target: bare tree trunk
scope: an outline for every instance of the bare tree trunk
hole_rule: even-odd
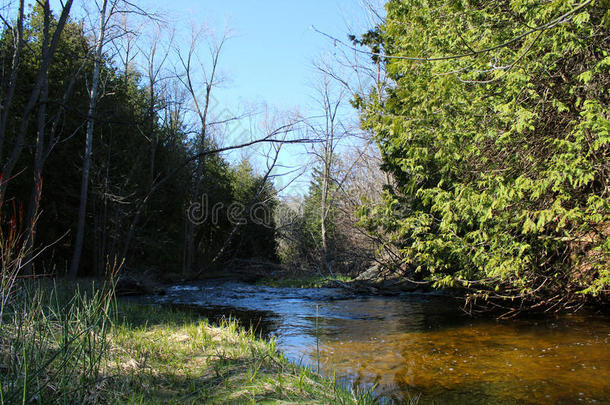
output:
[[[38,120],[36,146],[34,161],[34,183],[29,202],[26,217],[26,223],[29,229],[27,241],[27,251],[31,254],[35,239],[36,228],[35,221],[38,209],[40,196],[42,191],[42,172],[44,159],[45,145],[45,138],[47,115],[47,107],[49,88],[48,77],[45,75],[43,79],[38,110]],[[49,45],[50,13],[48,1],[44,6],[44,20],[43,31],[42,54],[47,54]],[[31,274],[32,270],[32,262],[29,256],[27,262],[22,271],[26,274]]]
[[[149,118],[149,130],[151,146],[150,158],[149,177],[149,189],[153,185],[155,177],[155,164],[157,145],[157,137],[155,133],[155,107],[155,100],[154,85],[153,80],[150,80]]]
[[[328,183],[325,170],[324,176],[322,180],[322,191],[320,209],[320,219],[321,245],[322,265],[325,269],[327,267],[328,257],[328,253],[327,232],[326,228],[327,208],[327,203]]]
[[[106,25],[106,13],[108,0],[103,0],[99,18],[99,32],[96,45],[93,74],[91,87],[87,120],[87,127],[85,151],[83,159],[83,165],[77,229],[73,255],[69,274],[70,278],[75,279],[77,275],[80,263],[84,239],[89,178],[91,163],[91,157],[93,142],[94,117],[98,96],[98,86],[102,60],[102,55]]]
[[[156,97],[157,99],[156,88],[160,81],[165,79],[159,77],[163,69],[163,67],[169,56],[169,49],[166,49],[157,66],[156,64],[158,45],[161,39],[161,32],[157,30],[151,39],[151,46],[149,52],[141,51],[147,56],[147,74],[149,88],[148,135],[151,144],[150,149],[149,184],[149,189],[153,185],[155,177],[155,171],[156,155],[158,143],[157,135],[155,132],[155,126],[157,114],[156,107]],[[170,39],[170,47],[173,40],[173,35]]]
[[[32,273],[32,262],[31,257],[36,235],[36,220],[42,189],[42,175],[44,164],[48,155],[46,143],[47,107],[49,91],[48,72],[53,54],[59,38],[57,31],[54,35],[52,40],[50,35],[51,13],[49,2],[41,3],[43,10],[43,26],[41,50],[41,67],[38,74],[36,86],[31,95],[30,101],[38,102],[37,134],[33,168],[33,186],[27,208],[25,221],[28,233],[25,243],[29,254],[22,271],[25,275]],[[11,76],[3,108],[0,127],[1,138],[0,145],[3,145],[9,107],[16,85],[18,65],[23,41],[23,1],[19,3],[18,20],[15,36],[15,49],[11,71]],[[4,174],[9,176],[19,156],[23,147],[22,135],[18,137]],[[33,104],[31,109],[25,111],[20,128],[20,135],[26,130],[28,116],[33,108]],[[59,119],[59,111],[53,124],[53,130],[48,138],[50,144],[55,138],[56,123]],[[70,9],[63,8],[62,13],[64,24]],[[60,32],[64,25],[56,27]],[[70,85],[66,91],[70,92]],[[36,90],[39,94],[35,95]]]
[[[0,125],[0,162],[2,158],[6,127],[10,108],[15,91],[18,75],[19,67],[23,45],[23,32],[24,10],[24,0],[20,0],[19,5],[17,19],[17,25],[14,31],[14,48],[9,79],[5,93],[5,97],[1,104]]]
[[[321,243],[322,268],[327,268],[328,251],[326,223],[328,208],[327,200],[328,194],[329,180],[328,153],[327,143],[324,148],[325,150],[323,165],[322,180],[322,186],[320,204],[320,221]]]
[[[216,76],[218,63],[222,48],[227,38],[225,35],[215,46],[211,47],[211,66],[209,72],[201,65],[203,72],[205,83],[205,92],[204,99],[200,101],[193,76],[194,72],[193,65],[197,47],[199,34],[195,34],[192,39],[189,51],[185,59],[182,55],[178,54],[181,63],[184,70],[184,78],[180,78],[183,84],[190,95],[197,115],[199,119],[200,129],[197,154],[201,157],[196,160],[196,171],[194,180],[192,197],[193,201],[200,198],[201,190],[201,180],[204,173],[205,153],[208,131],[208,117],[212,91],[216,85]],[[186,249],[185,252],[185,262],[183,266],[183,273],[188,274],[192,273],[196,258],[195,225],[187,216],[185,240]]]
[[[332,170],[334,162],[336,145],[335,132],[337,124],[337,114],[343,99],[343,94],[341,91],[335,100],[332,99],[331,94],[330,77],[325,74],[323,78],[321,93],[324,110],[325,125],[323,137],[323,150],[321,158],[323,167],[322,174],[320,214],[321,249],[322,259],[322,267],[329,270],[329,254],[327,224],[328,217],[333,203],[330,191],[330,187],[332,180]]]
[[[25,146],[25,136],[29,122],[29,117],[37,104],[42,90],[47,79],[48,70],[59,41],[62,32],[70,12],[73,0],[67,0],[62,9],[60,17],[48,47],[42,51],[40,66],[35,82],[23,112],[13,148],[9,157],[3,166],[2,173],[4,178],[10,178]],[[0,187],[0,195],[4,195],[6,190],[7,182],[4,182]],[[49,2],[50,1],[46,0],[43,5],[46,13],[50,15]]]

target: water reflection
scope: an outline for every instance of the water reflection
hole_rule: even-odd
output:
[[[223,306],[264,318],[266,330],[277,338],[279,348],[291,359],[314,367],[317,363],[316,339],[319,339],[322,371],[335,371],[339,377],[361,386],[377,385],[376,392],[386,398],[401,401],[421,392],[421,403],[600,403],[610,403],[610,322],[606,316],[581,315],[502,322],[469,319],[461,314],[450,300],[434,296],[411,295],[395,298],[361,298],[333,289],[298,289],[261,287],[238,283],[217,282],[176,288],[157,300],[209,308]]]

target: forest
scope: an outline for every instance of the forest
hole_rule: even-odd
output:
[[[564,314],[591,314],[589,336],[605,335],[610,294],[610,0],[495,0],[490,2],[418,0],[356,1],[350,6],[367,15],[367,28],[337,37],[311,24],[310,33],[327,41],[332,52],[311,62],[313,108],[286,112],[263,104],[234,110],[218,98],[225,85],[224,58],[233,36],[202,25],[179,32],[169,18],[139,1],[13,0],[0,3],[0,248],[0,403],[252,402],[369,403],[377,401],[463,403],[464,397],[437,396],[422,374],[393,391],[386,384],[346,375],[341,385],[324,365],[342,368],[317,306],[305,318],[311,321],[309,364],[283,354],[282,338],[260,339],[263,307],[231,305],[234,291],[274,303],[276,289],[306,300],[357,300],[426,295],[448,299],[435,314],[455,308],[488,321],[554,314],[566,331],[574,320]],[[193,310],[190,289],[217,288],[220,299]],[[153,296],[158,309],[145,300],[125,301],[123,295]],[[607,400],[601,379],[589,398]],[[248,317],[217,312],[216,306],[248,312]],[[502,403],[498,396],[465,398]],[[602,345],[590,360],[609,354]],[[553,400],[571,400],[572,391]],[[605,364],[598,377],[610,374]]]

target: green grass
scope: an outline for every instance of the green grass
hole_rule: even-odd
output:
[[[316,274],[309,274],[311,275],[288,276],[284,276],[276,278],[264,278],[255,284],[276,287],[310,288],[318,288],[334,286],[336,285],[335,280],[339,281],[340,282],[348,282],[352,280],[352,278],[344,275],[336,275],[335,279],[330,278]]]
[[[261,402],[284,403],[363,403],[372,402],[370,397],[357,395],[340,388],[332,381],[289,362],[276,349],[273,341],[267,342],[256,338],[252,332],[239,328],[235,321],[227,320],[216,326],[194,315],[165,308],[120,304],[119,315],[124,320],[112,330],[113,351],[109,374],[115,376],[106,397],[110,402],[175,403],[257,403]],[[129,389],[122,387],[129,384]]]
[[[4,290],[2,295],[8,298],[0,303],[0,403],[79,403],[88,402],[96,384],[102,377],[101,372],[111,343],[107,338],[112,326],[111,311],[112,301],[112,285],[72,284],[59,287],[52,282],[44,281],[17,282],[9,288],[3,283]]]
[[[46,282],[20,286],[15,289],[11,303],[5,306],[0,334],[0,403],[151,403],[175,404],[194,403],[303,403],[362,404],[375,402],[370,395],[351,392],[339,386],[332,380],[289,362],[275,347],[275,342],[258,339],[251,330],[241,329],[235,320],[227,320],[215,325],[193,313],[165,307],[139,305],[115,300],[110,293],[112,288],[88,285],[80,286],[65,283],[58,285]]]

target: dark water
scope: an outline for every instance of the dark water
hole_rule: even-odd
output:
[[[165,296],[151,298],[157,302],[193,306],[212,314],[231,314],[275,337],[279,348],[292,360],[316,369],[319,363],[322,373],[335,372],[339,380],[362,387],[376,387],[374,392],[389,402],[400,402],[420,394],[420,403],[519,404],[524,403],[541,404],[610,403],[610,317],[591,314],[581,314],[512,321],[474,320],[464,315],[450,299],[433,295],[406,295],[399,297],[356,297],[337,289],[301,289],[261,287],[241,283],[218,281],[172,287]]]

